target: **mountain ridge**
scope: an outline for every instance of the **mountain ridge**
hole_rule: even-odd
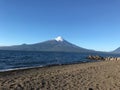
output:
[[[113,51],[111,52],[116,53],[120,53],[120,47],[119,47]]]
[[[8,46],[0,47],[0,50],[12,50],[27,51],[50,51],[65,52],[93,52],[95,51],[84,48],[78,46],[71,43],[64,39],[60,36],[52,40],[48,40],[43,42],[32,44],[24,44],[20,45]]]

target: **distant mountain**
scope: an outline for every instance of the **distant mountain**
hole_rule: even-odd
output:
[[[10,46],[0,47],[0,50],[12,50],[27,51],[50,51],[65,52],[93,52],[93,50],[86,49],[75,45],[65,40],[61,37],[60,36],[58,37],[53,40],[49,40],[44,42],[33,44],[24,44],[20,45]]]
[[[120,47],[116,49],[112,52],[115,53],[120,53]]]

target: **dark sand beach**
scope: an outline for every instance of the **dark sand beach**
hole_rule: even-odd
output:
[[[59,66],[55,66],[39,68],[35,68],[20,70],[15,70],[11,71],[3,72],[0,73],[0,90],[120,90],[120,61],[100,61],[102,62],[85,63],[81,64],[65,65]]]

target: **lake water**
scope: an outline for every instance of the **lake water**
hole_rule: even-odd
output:
[[[0,71],[2,71],[14,69],[24,68],[33,67],[41,66],[42,68],[42,66],[55,65],[68,64],[77,63],[92,62],[92,60],[89,60],[85,58],[89,55],[94,55],[109,56],[115,56],[119,57],[120,55],[120,54],[111,54],[103,53],[105,54],[101,53],[69,53],[65,52],[67,53],[63,52],[41,52],[25,51],[0,51]]]

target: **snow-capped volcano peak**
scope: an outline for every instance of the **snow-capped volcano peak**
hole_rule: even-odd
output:
[[[56,41],[60,41],[61,42],[65,40],[60,36],[56,37],[58,38],[55,38]]]

